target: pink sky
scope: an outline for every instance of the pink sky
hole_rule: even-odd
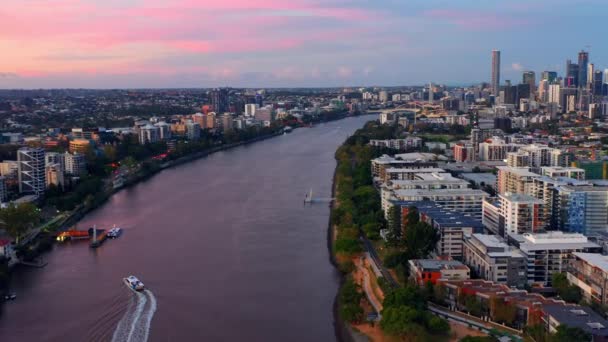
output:
[[[441,67],[446,53],[456,57],[458,53],[479,56],[485,60],[488,50],[516,43],[530,48],[535,35],[521,35],[522,26],[528,29],[539,20],[537,13],[568,6],[566,0],[555,0],[559,4],[548,8],[546,0],[538,0],[533,7],[527,1],[515,0],[504,6],[467,0],[410,0],[401,2],[388,0],[54,0],[3,0],[0,9],[0,87],[108,87],[147,86],[153,78],[156,86],[197,86],[216,86],[218,82],[226,85],[260,81],[287,85],[295,83],[324,85],[360,82],[398,82],[411,80],[436,79],[435,75],[446,76],[450,70],[438,70],[426,76],[421,70],[434,71],[429,65]],[[454,62],[458,67],[452,78],[462,78],[467,70],[480,79],[486,74],[465,66],[471,57],[462,55]],[[503,55],[507,63],[535,64],[524,60],[508,60],[508,53]],[[186,76],[190,83],[179,82]],[[582,0],[591,3],[596,0]]]

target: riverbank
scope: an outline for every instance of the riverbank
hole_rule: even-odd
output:
[[[96,224],[105,227],[116,223],[125,228],[122,236],[95,250],[89,249],[85,241],[56,245],[52,252],[44,255],[48,265],[44,270],[21,268],[15,273],[11,284],[19,299],[6,305],[0,324],[5,342],[32,340],[40,330],[73,341],[109,340],[132,295],[119,280],[126,275],[134,274],[146,284],[158,299],[158,308],[151,325],[150,340],[214,341],[219,339],[268,341],[279,340],[336,341],[332,307],[340,277],[328,261],[326,233],[329,211],[329,202],[303,206],[302,196],[312,187],[320,197],[329,198],[335,166],[334,151],[350,135],[371,118],[353,118],[296,130],[291,134],[223,152],[162,172],[138,185],[116,194],[105,204],[85,217],[78,225],[84,228]],[[67,326],[62,317],[78,317]],[[172,279],[183,279],[178,292]],[[207,291],[199,291],[202,283]],[[233,329],[237,322],[241,329]]]
[[[100,207],[110,199],[113,195],[122,190],[128,188],[148,179],[163,170],[174,167],[206,157],[212,154],[276,137],[287,133],[280,131],[274,133],[235,143],[218,146],[204,151],[198,152],[172,160],[162,164],[158,168],[150,169],[145,172],[138,172],[121,186],[115,188],[111,186],[111,182],[106,190],[100,198],[87,206],[83,204],[61,219],[51,225],[45,224],[43,229],[37,227],[37,233],[31,237],[26,249],[27,253],[24,260],[36,260],[46,253],[52,251],[52,246],[55,241],[54,236],[56,233],[68,230],[75,225],[88,214]],[[4,273],[0,273],[0,308],[3,302],[1,299],[7,293],[10,280],[10,271],[4,275]]]

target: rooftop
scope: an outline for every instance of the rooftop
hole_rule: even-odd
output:
[[[536,198],[532,196],[524,194],[506,193],[504,194],[499,194],[499,197],[514,203],[526,203],[541,204],[545,203],[543,201]]]
[[[556,320],[558,324],[566,324],[571,327],[577,327],[595,336],[608,336],[608,321],[596,313],[588,307],[577,305],[546,304],[542,306],[544,312]]]
[[[608,256],[603,255],[595,253],[582,253],[576,252],[572,254],[577,257],[591,265],[600,269],[604,272],[608,272]]]
[[[472,236],[480,242],[485,246],[489,248],[508,248],[508,246],[505,242],[498,238],[499,237],[495,235],[481,234],[473,234]]]
[[[418,196],[426,196],[430,197],[437,196],[450,196],[448,195],[457,196],[482,196],[486,197],[489,196],[486,192],[476,189],[470,189],[445,189],[425,190],[417,189],[395,190],[394,192],[395,196],[399,198],[403,197]]]
[[[500,171],[503,171],[515,174],[519,176],[526,177],[536,177],[540,176],[540,175],[530,171],[529,168],[525,167],[518,167],[500,166],[495,167]]]
[[[440,173],[445,172],[445,170],[440,168],[419,168],[415,169],[409,168],[389,168],[384,172],[389,173],[406,173],[404,172],[411,173]]]
[[[426,271],[436,271],[452,269],[469,270],[469,268],[459,261],[453,260],[448,260],[426,259],[420,259],[411,261],[418,267]]]

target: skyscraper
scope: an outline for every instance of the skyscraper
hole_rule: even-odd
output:
[[[535,72],[533,71],[525,71],[523,74],[523,84],[528,84],[529,86],[529,91],[532,95],[535,91],[536,83]]]
[[[18,171],[19,189],[20,193],[33,194],[37,196],[43,196],[46,186],[45,175],[45,151],[41,148],[31,148],[25,147],[19,149],[17,154],[18,166]]]
[[[588,70],[589,56],[588,52],[587,52],[583,50],[578,54],[578,70],[579,68],[578,77],[578,87],[583,88],[587,86],[588,78],[587,79],[588,74]]]
[[[603,72],[600,70],[598,70],[594,72],[593,79],[592,94],[595,96],[600,96],[602,95],[603,83]]]
[[[218,88],[220,89],[215,89],[210,92],[210,98],[213,109],[214,112],[219,113],[223,113],[228,111],[229,102],[228,97],[228,89],[224,88]]]
[[[498,95],[500,83],[500,51],[498,50],[493,50],[492,53],[492,63],[491,80],[492,92],[494,95]]]
[[[568,87],[577,87],[579,83],[579,65],[577,64],[572,63],[571,60],[567,60],[566,65],[566,75],[564,85]]]
[[[548,84],[553,84],[557,79],[557,72],[553,71],[544,71],[542,72],[542,76],[541,78],[548,81]]]

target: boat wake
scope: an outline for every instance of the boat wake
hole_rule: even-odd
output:
[[[117,325],[112,338],[112,342],[143,342],[147,341],[149,334],[152,319],[157,309],[157,303],[156,298],[152,292],[147,289],[141,292],[134,292],[128,307],[125,313]]]

